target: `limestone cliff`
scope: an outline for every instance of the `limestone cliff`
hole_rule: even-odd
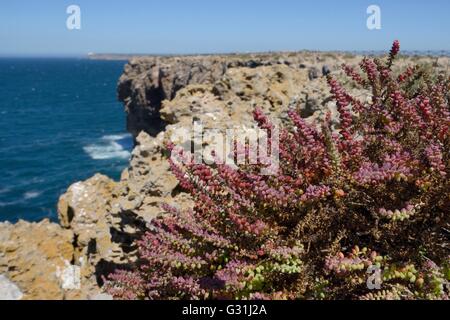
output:
[[[338,68],[343,62],[355,64],[360,57],[341,54],[304,52],[287,54],[169,57],[146,57],[132,59],[127,65],[118,83],[118,96],[125,106],[128,130],[134,136],[136,144],[132,153],[129,166],[123,171],[120,181],[114,181],[105,176],[98,174],[87,180],[73,184],[61,197],[58,204],[59,224],[43,221],[39,223],[20,222],[16,224],[0,223],[0,288],[8,288],[4,296],[28,299],[93,299],[106,298],[101,293],[102,278],[116,268],[125,268],[135,262],[135,240],[141,235],[149,221],[163,212],[160,204],[167,203],[184,208],[193,206],[189,196],[183,192],[169,169],[164,142],[180,127],[191,128],[193,119],[202,121],[205,128],[221,130],[235,126],[245,128],[252,127],[251,112],[254,106],[259,106],[272,117],[283,121],[288,107],[294,107],[309,121],[321,117],[329,110],[336,119],[335,105],[329,100],[329,92],[323,74],[330,72],[340,75]],[[432,62],[445,69],[449,64],[448,57]],[[370,98],[369,92],[354,92],[363,99]],[[427,58],[407,58],[404,63],[419,59],[431,61]]]
[[[247,82],[254,82],[256,89],[254,93],[256,98],[261,88],[258,83],[264,76],[264,68],[269,69],[276,66],[294,71],[301,71],[312,80],[320,77],[325,72],[336,69],[343,61],[343,56],[304,52],[294,53],[230,55],[224,56],[217,55],[207,56],[166,57],[150,57],[134,58],[127,65],[118,83],[118,99],[124,103],[127,116],[127,129],[135,138],[142,130],[154,136],[162,130],[167,122],[162,119],[160,113],[163,101],[170,101],[174,99],[178,91],[190,85],[218,85],[218,90],[227,90],[216,83],[223,80],[224,75],[228,74],[228,80],[234,78],[233,72],[228,70],[233,69],[238,73],[245,69],[248,75],[241,74],[241,78],[248,76]],[[233,90],[238,90],[236,94],[246,94],[241,90],[246,85],[238,78],[229,83]],[[266,83],[273,79],[264,79]],[[288,77],[290,72],[284,73]]]

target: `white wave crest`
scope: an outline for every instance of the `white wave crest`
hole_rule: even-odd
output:
[[[30,192],[25,192],[23,197],[25,198],[23,199],[29,200],[27,199],[32,199],[38,197],[41,193],[42,192],[34,191],[28,191]]]
[[[130,151],[126,150],[123,145],[119,143],[122,140],[130,139],[130,135],[126,134],[121,135],[107,135],[102,137],[98,143],[93,144],[83,147],[83,149],[91,158],[95,160],[114,159],[128,159],[130,156]]]
[[[123,140],[131,137],[131,135],[129,134],[117,134],[113,135],[106,135],[101,138],[103,140],[110,141],[114,141]]]

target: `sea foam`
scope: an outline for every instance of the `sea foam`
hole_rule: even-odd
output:
[[[85,146],[83,149],[91,158],[95,160],[114,159],[114,158],[121,159],[128,159],[130,156],[130,151],[126,150],[126,147],[130,144],[131,138],[130,134],[122,134],[118,135],[106,135],[100,138],[98,142],[96,143]]]
[[[34,191],[28,191],[30,192],[25,192],[24,194],[24,198],[25,200],[32,199],[38,197],[41,193],[42,192]]]

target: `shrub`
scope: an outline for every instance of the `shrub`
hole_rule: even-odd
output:
[[[396,40],[386,60],[364,58],[360,65],[363,74],[346,65],[343,70],[358,86],[371,91],[371,103],[360,101],[348,94],[336,79],[328,74],[328,83],[339,114],[339,128],[332,128],[329,114],[321,123],[309,125],[293,110],[288,111],[291,123],[280,131],[280,169],[277,175],[265,176],[258,174],[261,165],[244,165],[235,170],[224,164],[208,165],[191,163],[181,166],[171,161],[171,166],[182,187],[190,193],[195,201],[194,210],[183,211],[167,206],[165,215],[152,221],[150,229],[139,242],[139,262],[133,271],[119,271],[111,275],[106,289],[117,298],[132,299],[278,299],[323,298],[331,299],[448,298],[450,211],[449,165],[450,79],[440,75],[427,74],[419,67],[411,67],[397,75],[391,70],[400,47]],[[366,269],[371,266],[380,268],[381,288],[370,290],[366,284]],[[256,109],[253,116],[260,127],[268,130],[270,139],[273,125],[260,109]]]

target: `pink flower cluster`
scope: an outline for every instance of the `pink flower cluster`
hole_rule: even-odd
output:
[[[390,155],[386,155],[381,166],[376,163],[367,162],[363,162],[357,172],[353,176],[356,181],[361,184],[376,184],[385,181],[389,181],[395,178],[402,179],[400,178],[406,179],[411,173],[414,170],[416,162],[412,160],[409,154],[405,152],[406,153],[397,153]]]
[[[441,149],[438,144],[430,144],[430,145],[426,147],[425,152],[426,157],[430,164],[432,170],[433,169],[434,170],[439,174],[444,177],[447,175],[446,171],[446,167],[444,161],[444,157],[442,153]]]
[[[337,275],[342,276],[352,272],[359,271],[364,271],[370,266],[374,264],[382,258],[378,255],[376,251],[372,251],[365,248],[361,250],[356,246],[347,256],[340,252],[334,256],[330,256],[326,257],[325,262],[325,270],[328,272],[333,272]]]
[[[409,204],[403,208],[399,210],[400,209],[390,210],[386,210],[385,208],[381,208],[379,209],[379,213],[381,216],[394,221],[398,220],[402,221],[409,218],[413,216],[415,212],[415,208],[413,205]]]
[[[310,185],[306,190],[306,192],[302,195],[300,199],[305,202],[315,200],[319,200],[329,195],[330,195],[330,191],[331,189],[329,186],[323,185],[318,186],[314,185]]]
[[[360,74],[355,71],[353,67],[349,66],[350,65],[343,64],[342,67],[347,76],[351,78],[358,84],[362,86],[364,86],[366,85],[365,81]]]
[[[396,39],[393,43],[392,47],[390,51],[390,58],[392,61],[394,57],[399,53],[400,49],[400,42],[397,40]]]
[[[377,80],[379,75],[378,73],[377,66],[374,61],[368,58],[364,58],[360,64],[361,68],[366,74],[370,83],[374,84]]]

